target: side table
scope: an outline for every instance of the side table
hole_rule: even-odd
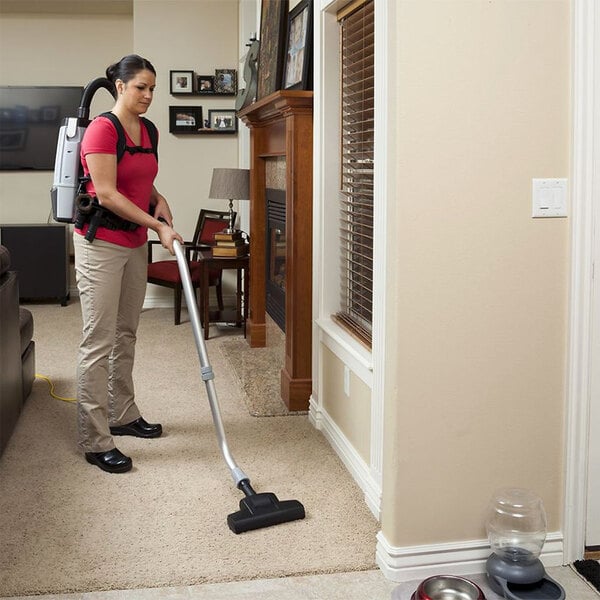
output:
[[[211,249],[202,249],[199,254],[198,259],[201,265],[199,311],[205,339],[209,339],[209,323],[214,322],[234,322],[243,326],[244,336],[246,338],[246,324],[248,313],[249,269],[249,255],[237,257],[213,257]],[[236,292],[236,305],[233,309],[211,310],[209,304],[209,273],[210,269],[236,270],[237,283]]]

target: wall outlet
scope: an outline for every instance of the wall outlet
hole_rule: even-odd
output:
[[[348,398],[350,395],[350,370],[348,366],[344,365],[344,393]]]

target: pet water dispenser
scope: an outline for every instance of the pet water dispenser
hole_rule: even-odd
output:
[[[486,566],[488,582],[493,591],[509,600],[565,600],[565,591],[561,586],[546,574],[545,569],[539,558],[546,536],[546,513],[541,498],[529,490],[518,488],[505,488],[496,492],[490,501],[486,522],[486,528],[491,547],[493,552],[487,561]]]

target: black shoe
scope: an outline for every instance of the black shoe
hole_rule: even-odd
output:
[[[131,470],[132,466],[132,462],[131,458],[127,457],[116,448],[105,452],[100,452],[96,453],[92,452],[85,452],[85,458],[89,463],[97,466],[104,471],[111,473],[122,473]]]
[[[112,435],[129,435],[144,438],[154,438],[159,437],[162,433],[162,426],[159,424],[150,424],[145,421],[142,416],[138,418],[138,419],[128,424],[120,426],[111,426],[110,431]]]

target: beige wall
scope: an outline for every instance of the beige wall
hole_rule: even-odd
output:
[[[156,184],[171,205],[177,230],[188,240],[192,236],[200,207],[227,209],[227,201],[207,199],[213,167],[235,167],[238,163],[237,136],[175,136],[169,133],[168,106],[173,105],[201,105],[207,117],[209,109],[235,108],[235,97],[174,97],[169,94],[169,70],[192,70],[199,74],[212,74],[216,68],[238,68],[238,0],[134,0],[132,15],[5,14],[0,13],[0,80],[2,85],[82,85],[104,74],[106,67],[126,54],[135,52],[148,58],[157,69],[157,89],[148,117],[156,123],[160,132],[160,169]],[[52,184],[53,172],[0,172],[0,223],[46,223],[50,217],[49,191]],[[110,108],[112,102],[109,94],[102,90],[94,96],[91,116]],[[169,290],[149,285],[148,297],[169,302],[172,294]]]
[[[345,365],[326,346],[321,346],[321,367],[323,382],[323,407],[327,412],[362,459],[369,465],[370,458],[371,390],[357,377],[349,369],[347,379],[347,396],[345,389]]]
[[[397,194],[389,203],[395,250],[390,252],[389,276],[395,295],[389,305],[394,314],[387,352],[389,375],[385,406],[385,445],[382,532],[392,545],[403,546],[485,538],[483,512],[493,490],[504,485],[526,486],[541,494],[547,508],[550,532],[561,529],[568,272],[568,219],[531,219],[531,178],[569,176],[569,1],[476,2],[429,1],[397,3],[397,58],[390,101],[396,105]]]
[[[158,88],[149,116],[155,121],[161,132],[160,157],[160,170],[157,180],[157,187],[170,202],[174,215],[176,227],[187,240],[192,235],[200,208],[228,209],[228,201],[208,199],[212,169],[216,167],[238,167],[237,137],[232,135],[218,136],[175,136],[168,133],[168,105],[201,105],[206,119],[209,109],[234,109],[235,97],[197,97],[186,99],[169,95],[169,70],[192,70],[199,74],[212,74],[216,68],[238,69],[238,0],[137,0],[134,4],[134,48],[151,59],[158,73]]]

